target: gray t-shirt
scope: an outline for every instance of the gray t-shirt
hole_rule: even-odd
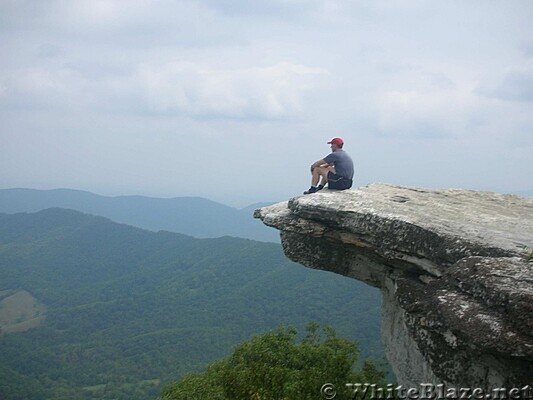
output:
[[[338,150],[329,154],[324,159],[328,164],[332,164],[335,168],[336,174],[348,179],[353,179],[354,171],[354,167],[353,162],[350,156],[346,152],[342,150]]]

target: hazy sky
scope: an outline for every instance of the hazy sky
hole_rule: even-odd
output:
[[[298,195],[309,186],[309,165],[329,153],[328,140],[338,136],[345,140],[345,149],[356,161],[356,186],[377,182],[433,187],[457,187],[504,192],[533,191],[533,1],[325,0],[72,1],[0,0],[0,187],[75,188],[106,195],[138,194],[160,197],[196,195],[238,206],[257,201],[279,200]]]

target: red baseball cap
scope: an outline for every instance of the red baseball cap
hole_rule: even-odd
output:
[[[334,138],[329,142],[326,143],[329,144],[335,144],[341,146],[344,144],[343,140],[340,138]]]

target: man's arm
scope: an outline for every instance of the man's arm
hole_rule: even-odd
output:
[[[320,166],[324,166],[326,167],[330,165],[323,159],[321,159],[315,162],[311,165],[311,173],[314,169],[315,168]]]

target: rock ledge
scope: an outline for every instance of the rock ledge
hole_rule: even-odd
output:
[[[256,210],[254,216],[281,231],[282,244],[288,257],[309,267],[333,271],[365,282],[382,290],[382,338],[399,382],[405,385],[419,385],[422,381],[469,387],[516,387],[533,383],[533,212],[533,198],[457,189],[428,189],[380,184],[373,184],[366,187],[341,192],[324,190],[313,195],[297,197],[285,202]]]

